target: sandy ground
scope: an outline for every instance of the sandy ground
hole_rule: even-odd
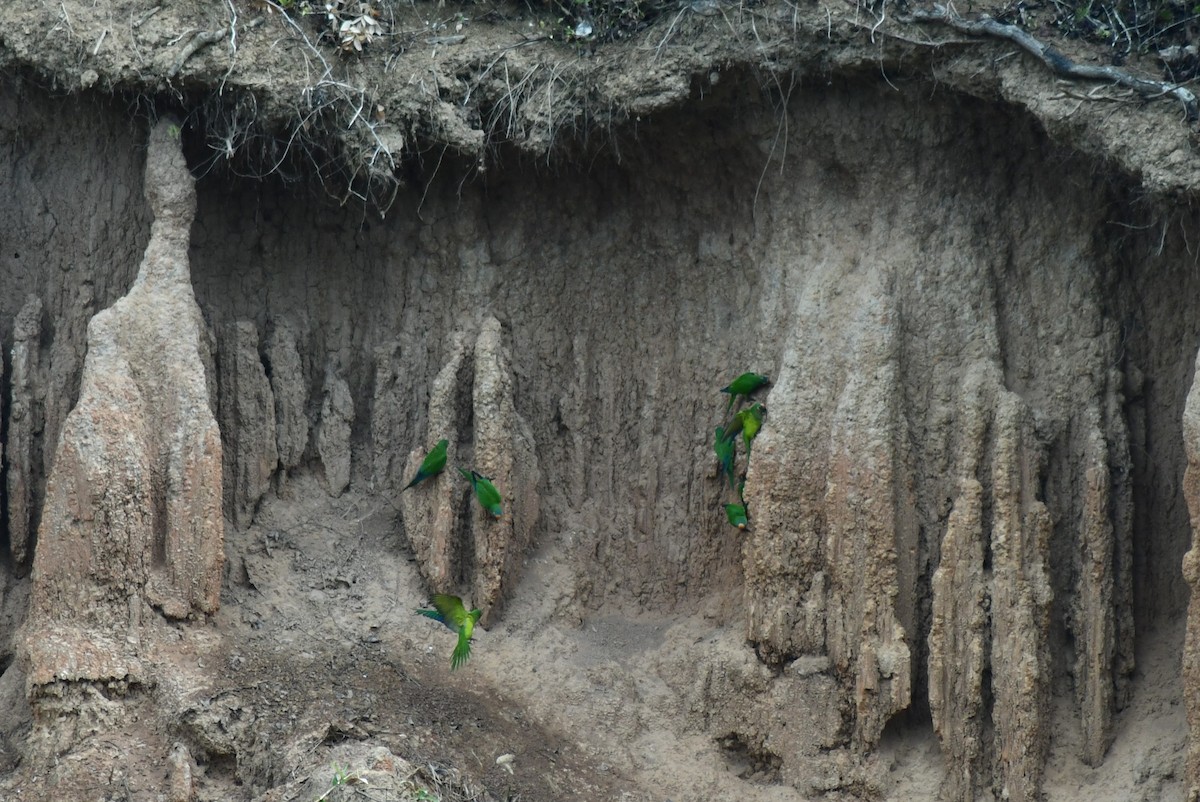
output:
[[[299,479],[282,500],[267,501],[249,531],[229,537],[230,583],[216,622],[233,682],[225,692],[239,692],[262,728],[279,734],[280,742],[334,725],[414,761],[438,764],[502,799],[740,800],[804,800],[794,789],[739,779],[749,768],[724,752],[708,733],[690,731],[678,697],[655,669],[664,653],[706,636],[742,646],[737,631],[712,628],[703,613],[666,619],[616,610],[582,615],[572,600],[569,575],[552,559],[555,543],[532,556],[516,594],[498,625],[475,636],[472,659],[456,673],[448,670],[454,635],[412,611],[428,599],[410,553],[393,525],[394,512],[351,492],[331,502],[319,487]],[[319,778],[332,742],[314,751],[305,771]],[[515,754],[511,776],[495,760],[503,754]]]
[[[382,745],[472,793],[513,800],[606,799],[654,802],[729,799],[751,802],[799,802],[810,797],[760,774],[697,725],[678,689],[691,678],[663,675],[681,665],[677,656],[699,642],[712,649],[746,649],[738,626],[720,625],[722,606],[732,601],[715,597],[704,609],[662,617],[610,606],[598,611],[583,611],[573,597],[573,579],[559,558],[565,543],[547,541],[532,556],[501,622],[476,635],[472,659],[456,673],[448,671],[453,635],[412,612],[427,596],[391,509],[353,492],[331,501],[315,482],[299,478],[282,495],[265,503],[250,531],[229,536],[230,576],[222,609],[217,617],[230,684],[213,692],[236,693],[274,743],[313,742],[302,758],[276,750],[274,780],[286,769],[292,787],[319,789],[332,776],[342,740]],[[1047,768],[1047,801],[1181,800],[1185,726],[1176,653],[1181,629],[1155,633],[1141,658],[1135,693],[1145,695],[1119,723],[1116,740],[1103,767],[1090,769],[1073,756],[1072,720],[1060,717]],[[943,768],[936,738],[927,726],[890,731],[868,765],[875,782],[860,799],[934,800]],[[229,790],[230,766],[208,765],[204,799],[219,800]],[[510,776],[495,758],[514,754]]]

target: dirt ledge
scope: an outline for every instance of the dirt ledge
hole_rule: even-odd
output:
[[[606,45],[548,39],[556,24],[520,6],[493,4],[452,7],[424,3],[388,9],[384,31],[362,54],[347,55],[319,40],[312,18],[289,18],[260,2],[185,2],[161,7],[137,0],[112,3],[17,4],[6,10],[0,36],[0,68],[32,75],[55,92],[103,91],[129,98],[154,115],[170,109],[187,117],[187,128],[214,163],[231,160],[256,173],[286,168],[331,174],[383,206],[413,160],[431,159],[448,147],[477,160],[480,171],[494,162],[498,146],[507,144],[551,160],[606,140],[606,130],[702,96],[724,73],[747,74],[780,105],[807,86],[837,76],[873,75],[882,81],[923,78],[935,87],[1013,104],[1037,118],[1054,139],[1136,177],[1149,193],[1189,194],[1195,187],[1200,162],[1194,132],[1171,100],[1146,101],[1087,85],[1062,81],[1010,42],[975,40],[938,24],[872,18],[869,12],[842,2],[799,6],[784,2],[753,4],[683,3],[631,38]],[[1078,43],[1060,42],[1055,45],[1080,64],[1103,64],[1105,53]],[[1155,78],[1153,62],[1129,65],[1132,73]],[[333,151],[339,169],[329,168],[324,152]]]

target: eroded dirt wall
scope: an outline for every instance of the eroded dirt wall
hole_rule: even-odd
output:
[[[36,86],[9,77],[0,84],[0,278],[0,335],[6,367],[18,360],[18,371],[4,383],[17,382],[15,396],[5,392],[3,408],[8,442],[5,457],[6,493],[24,501],[4,517],[20,574],[28,570],[29,550],[38,521],[38,504],[59,430],[77,395],[88,322],[93,314],[109,306],[129,288],[149,233],[148,213],[141,192],[144,126],[125,117],[128,110],[112,98],[87,94],[52,100]],[[14,354],[14,325],[21,310],[24,322],[17,333],[22,349]]]
[[[437,374],[452,360],[461,336],[473,341],[487,315],[499,319],[512,354],[516,411],[531,424],[542,471],[543,531],[578,531],[580,555],[591,554],[613,570],[580,577],[580,592],[634,596],[653,606],[694,599],[717,581],[736,579],[739,547],[713,515],[721,488],[708,479],[711,427],[721,421],[725,397],[716,390],[747,365],[772,373],[776,358],[772,342],[758,332],[762,277],[755,267],[752,187],[744,179],[762,166],[757,151],[730,150],[732,133],[709,125],[665,161],[658,137],[622,141],[623,167],[603,151],[594,163],[549,170],[526,164],[483,182],[463,179],[463,164],[447,160],[429,188],[413,187],[382,221],[270,190],[271,184],[227,186],[202,181],[193,257],[198,298],[217,324],[247,317],[266,338],[280,325],[295,333],[302,359],[307,407],[320,407],[327,370],[345,379],[354,402],[355,475],[395,491],[406,467],[402,457],[426,438],[427,407]],[[720,136],[722,158],[689,158],[689,148],[713,149]],[[764,138],[774,135],[774,121],[765,119]]]
[[[18,646],[14,637],[27,612],[30,570],[47,476],[58,434],[78,394],[89,320],[128,291],[149,235],[148,211],[142,190],[145,127],[127,118],[125,107],[108,97],[86,95],[51,99],[39,88],[10,77],[0,78],[0,350],[3,354],[0,430],[4,433],[2,497],[8,502],[0,521],[0,540],[4,545],[0,571],[0,737],[0,773],[19,764],[30,719],[23,674],[14,663]]]
[[[912,706],[945,736],[951,796],[995,792],[1036,798],[1055,723],[1047,714],[1051,698],[1067,698],[1085,762],[1102,762],[1134,668],[1131,468],[1120,359],[1122,328],[1104,294],[1119,271],[1110,249],[1116,198],[1086,162],[1057,147],[1017,111],[871,83],[799,90],[785,120],[757,98],[715,92],[694,107],[625,132],[597,156],[551,170],[523,164],[471,179],[452,161],[404,196],[383,222],[273,193],[267,185],[203,186],[194,257],[199,300],[217,321],[251,320],[266,337],[279,325],[295,333],[304,361],[308,408],[328,407],[330,375],[346,382],[354,401],[350,441],[358,477],[396,488],[400,467],[379,455],[434,442],[423,412],[433,379],[493,315],[511,342],[514,402],[536,445],[543,516],[532,538],[565,528],[578,534],[575,598],[634,597],[649,609],[694,602],[720,583],[744,581],[748,636],[766,663],[781,668],[800,658],[826,658],[844,720],[810,741],[764,726],[738,736],[784,758],[785,777],[816,744],[871,749],[894,714]],[[708,433],[723,418],[717,386],[747,367],[775,376],[768,420],[746,490],[756,524],[742,545],[729,538],[720,518]],[[952,551],[942,553],[952,514],[980,492],[976,514],[962,519]],[[938,569],[975,575],[961,585],[937,584]],[[965,671],[979,698],[950,690]],[[1172,571],[1167,559],[1147,571]]]
[[[636,123],[596,149],[546,166],[506,154],[482,177],[451,155],[430,152],[385,218],[323,201],[313,186],[234,178],[219,168],[200,178],[189,258],[193,287],[216,349],[208,391],[225,449],[227,536],[235,551],[262,498],[294,492],[287,474],[313,470],[328,495],[365,491],[392,524],[396,551],[412,547],[428,582],[481,595],[491,614],[521,584],[523,556],[535,550],[570,567],[549,590],[562,614],[627,607],[683,614],[713,598],[724,600],[711,622],[743,629],[752,650],[690,648],[655,658],[678,702],[713,737],[747,751],[775,779],[813,793],[867,788],[859,763],[905,709],[914,728],[939,734],[945,798],[1038,798],[1046,757],[1060,743],[1086,765],[1104,763],[1119,710],[1137,702],[1135,645],[1187,601],[1178,565],[1189,531],[1178,489],[1184,458],[1179,425],[1196,337],[1188,231],[1168,229],[1154,275],[1139,260],[1153,238],[1121,184],[1053,142],[1023,113],[899,80],[899,91],[872,78],[797,88],[783,117],[747,81],[725,80],[688,108]],[[38,137],[33,159],[12,159],[13,182],[63,182],[68,205],[78,198],[128,216],[60,246],[74,256],[55,272],[4,267],[44,296],[54,403],[75,398],[83,324],[124,289],[145,239],[138,153],[115,109],[86,119],[134,191],[99,190],[84,172],[52,172],[43,149],[55,144],[86,163],[88,136]],[[725,416],[719,387],[746,368],[771,374],[767,423],[755,446],[746,491],[753,526],[745,535],[727,527],[718,503],[729,498],[712,461],[712,430]],[[452,439],[452,465],[482,465],[503,475],[510,517],[485,521],[450,474],[397,501],[419,457],[440,435]],[[47,217],[17,203],[18,224],[51,242],[75,208]],[[39,102],[47,131],[89,111],[83,101]]]
[[[1120,317],[1121,345],[1119,354],[1127,388],[1126,399],[1134,467],[1136,541],[1134,550],[1136,605],[1139,627],[1179,616],[1190,597],[1177,567],[1190,542],[1190,522],[1180,487],[1186,462],[1181,421],[1185,400],[1194,379],[1194,356],[1200,341],[1200,318],[1193,312],[1200,297],[1200,233],[1191,204],[1182,200],[1154,201],[1131,191],[1125,213],[1109,227],[1122,265],[1119,280],[1111,290],[1111,305]]]

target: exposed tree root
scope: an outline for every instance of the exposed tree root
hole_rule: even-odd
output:
[[[914,10],[908,18],[917,22],[939,22],[964,33],[1002,38],[1012,41],[1047,65],[1054,73],[1067,78],[1103,81],[1109,81],[1128,88],[1148,99],[1169,95],[1179,100],[1184,108],[1187,122],[1194,122],[1200,119],[1196,97],[1193,92],[1178,84],[1161,82],[1138,77],[1114,67],[1076,64],[1050,45],[1043,44],[1020,27],[1001,23],[985,15],[975,20],[966,20],[942,5],[936,5],[934,11]]]
[[[179,72],[187,60],[198,51],[206,46],[220,41],[230,34],[230,28],[223,28],[215,30],[195,32],[168,73],[168,78],[174,78]]]

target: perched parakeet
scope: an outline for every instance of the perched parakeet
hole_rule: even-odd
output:
[[[766,410],[761,403],[756,402],[746,409],[739,411],[735,417],[741,422],[741,431],[743,440],[749,457],[751,450],[751,443],[760,430]]]
[[[501,495],[489,478],[484,476],[473,470],[469,472],[461,468],[457,468],[461,475],[469,481],[480,504],[484,509],[494,516],[499,518],[503,513],[501,503]]]
[[[424,480],[439,473],[444,469],[447,459],[448,440],[442,438],[426,456],[422,462],[414,478],[402,489],[406,490],[418,484]]]
[[[468,612],[459,596],[443,594],[435,594],[430,598],[434,609],[417,608],[416,612],[439,622],[458,635],[457,644],[452,654],[451,670],[456,669],[465,663],[471,654],[470,643],[474,629],[482,613],[480,609],[474,609]]]
[[[746,509],[744,504],[731,504],[724,505],[728,521],[731,525],[741,530],[746,530],[748,523]]]
[[[723,427],[717,426],[715,430],[714,449],[719,465],[719,480],[723,475],[728,474],[731,487],[733,487],[735,480],[735,471],[734,467],[735,457],[735,446],[733,438],[726,435]]]
[[[741,374],[726,387],[722,388],[721,392],[730,394],[730,398],[727,411],[732,409],[739,396],[749,397],[754,392],[770,383],[769,377],[751,372]]]

